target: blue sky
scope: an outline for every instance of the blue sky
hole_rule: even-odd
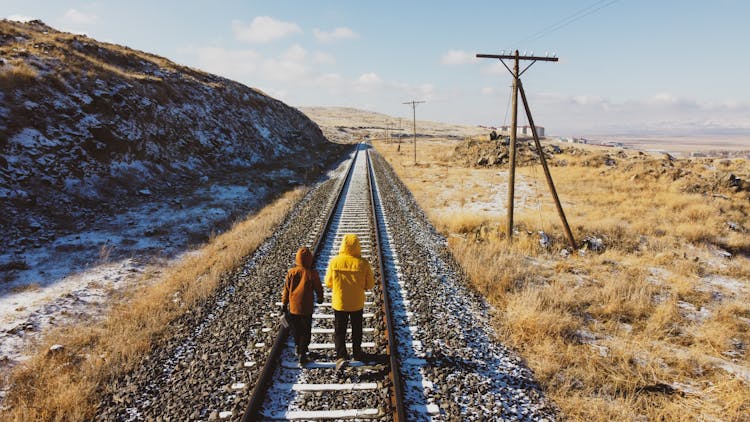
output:
[[[552,134],[579,136],[610,134],[750,134],[750,84],[746,75],[750,66],[746,43],[750,40],[750,2],[743,0],[618,0],[440,1],[140,1],[63,1],[0,0],[0,15],[14,19],[37,18],[60,30],[84,33],[94,38],[161,55],[179,63],[216,73],[260,89],[294,106],[326,105],[355,107],[410,118],[411,108],[401,103],[414,99],[427,101],[417,107],[417,118],[467,124],[500,125],[509,121],[508,105],[511,77],[497,61],[473,59],[475,53],[498,53],[501,49],[558,54],[559,63],[537,63],[522,77],[536,122]]]

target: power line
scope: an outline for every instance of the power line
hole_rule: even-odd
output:
[[[577,11],[570,15],[547,27],[542,29],[531,35],[517,42],[516,45],[526,42],[539,40],[549,34],[585,17],[609,6],[620,0],[599,0],[592,4]]]

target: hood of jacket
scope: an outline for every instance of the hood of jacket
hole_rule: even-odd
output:
[[[359,240],[356,234],[345,234],[342,240],[339,253],[349,255],[356,257],[361,257],[361,249]]]
[[[313,261],[313,257],[311,251],[306,247],[300,247],[296,254],[296,265],[309,269],[313,268],[312,267]]]

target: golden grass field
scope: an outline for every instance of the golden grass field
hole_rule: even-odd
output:
[[[551,171],[577,243],[590,236],[603,240],[605,251],[569,251],[540,166],[519,167],[516,183],[515,225],[517,232],[511,247],[506,241],[507,168],[472,168],[459,165],[453,154],[458,141],[422,141],[418,143],[418,165],[414,166],[413,145],[402,145],[399,153],[393,143],[375,142],[376,149],[388,160],[438,229],[448,236],[450,248],[474,284],[496,309],[495,324],[500,340],[519,351],[566,419],[593,421],[626,420],[704,420],[741,421],[750,419],[750,255],[750,195],[727,188],[724,182],[730,173],[749,180],[749,160],[692,159],[671,160],[663,155],[589,147],[555,155]],[[552,246],[545,248],[539,244],[540,229],[552,238]],[[605,165],[607,155],[616,158],[616,165]]]
[[[65,326],[45,335],[34,356],[16,367],[9,380],[11,387],[5,400],[6,411],[0,413],[0,420],[25,421],[48,420],[92,420],[103,389],[107,382],[129,371],[164,337],[171,334],[165,330],[169,323],[211,294],[217,287],[222,276],[238,267],[265,239],[273,233],[292,207],[303,196],[301,189],[287,193],[255,214],[236,224],[228,231],[212,238],[207,244],[168,266],[151,267],[145,270],[142,281],[127,293],[102,322],[84,326]],[[64,344],[63,352],[53,353],[48,352],[52,344]]]

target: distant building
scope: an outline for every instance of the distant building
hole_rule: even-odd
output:
[[[522,135],[533,136],[532,130],[530,126],[518,126],[516,132],[516,136]],[[544,127],[539,126],[535,126],[537,133],[540,138],[545,136],[545,131]],[[510,125],[506,125],[500,127],[501,132],[510,133],[511,127]]]

